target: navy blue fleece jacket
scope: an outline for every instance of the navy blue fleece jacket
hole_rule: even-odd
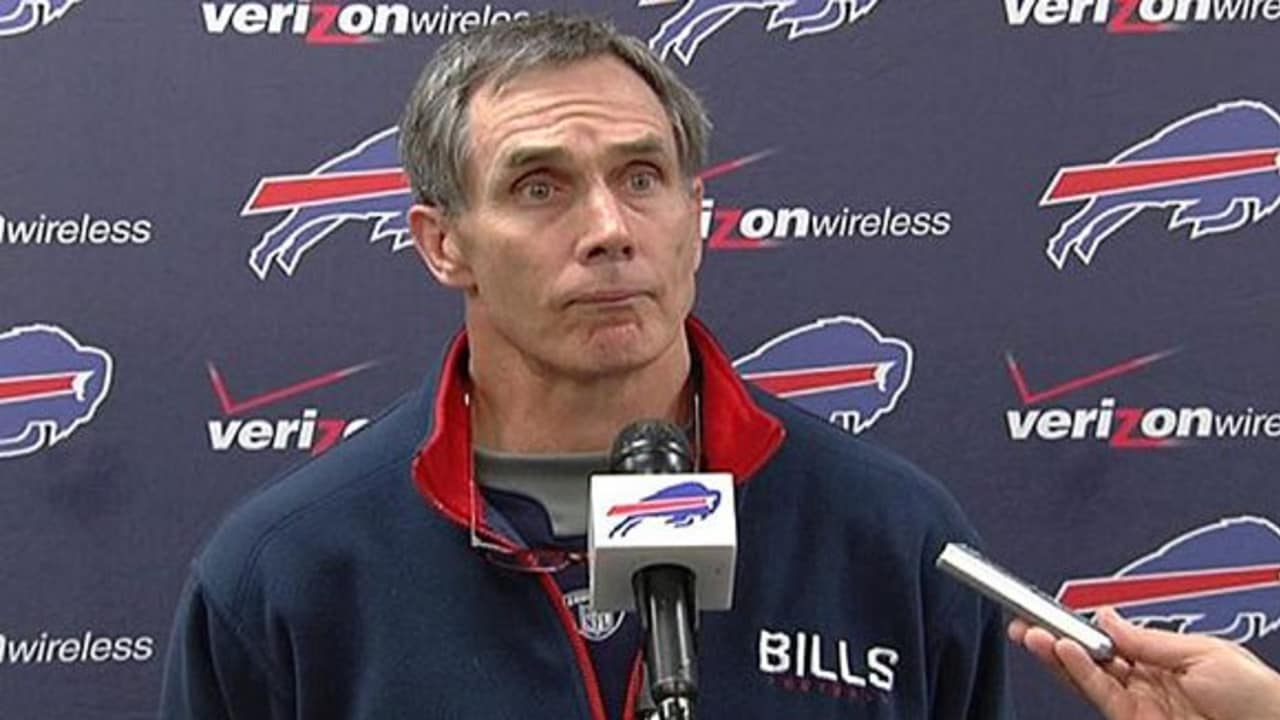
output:
[[[502,568],[471,547],[468,521],[475,496],[480,533],[491,543],[517,547],[491,505],[473,492],[471,444],[466,403],[466,339],[458,336],[438,377],[338,447],[272,484],[231,513],[195,561],[177,613],[166,665],[161,717],[215,719],[436,718],[606,720],[601,685],[627,688],[621,717],[632,718],[640,683],[638,661],[623,669],[627,677],[599,677],[574,615],[554,577]],[[738,482],[739,551],[734,609],[703,615],[699,638],[702,720],[805,719],[995,720],[1011,717],[1001,617],[995,608],[932,567],[932,560],[946,541],[978,542],[949,494],[911,465],[785,403],[744,386],[706,329],[692,319],[687,329],[701,369],[705,469],[732,472]]]

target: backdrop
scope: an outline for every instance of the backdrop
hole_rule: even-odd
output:
[[[1276,469],[1280,458],[1280,312],[1279,176],[1280,0],[585,0],[579,5],[646,39],[704,96],[716,122],[702,223],[707,245],[697,309],[752,381],[765,370],[796,370],[778,393],[908,457],[942,480],[960,500],[1000,561],[1078,608],[1118,602],[1128,617],[1231,638],[1280,664],[1280,535]],[[420,0],[349,2],[0,0],[0,718],[137,718],[154,712],[173,608],[191,557],[233,503],[285,468],[322,453],[427,374],[460,321],[460,301],[432,283],[409,246],[393,125],[423,61],[446,37],[546,6],[534,0]],[[1012,662],[1018,702],[1027,717],[1064,720],[1094,716],[1019,653]]]

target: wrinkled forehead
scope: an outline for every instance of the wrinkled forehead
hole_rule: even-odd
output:
[[[473,93],[467,107],[468,143],[468,164],[480,171],[501,156],[527,154],[526,144],[544,148],[556,144],[559,131],[571,126],[586,127],[610,136],[615,144],[653,149],[676,156],[677,149],[672,121],[657,95],[641,75],[620,59],[609,54],[565,63],[541,65],[515,73],[498,74],[482,83]]]
[[[477,97],[484,96],[492,100],[499,100],[514,92],[527,91],[529,87],[554,86],[558,80],[570,84],[591,76],[610,78],[626,85],[628,90],[653,102],[654,106],[660,109],[662,104],[653,88],[640,72],[621,57],[607,52],[602,52],[595,55],[567,60],[550,59],[530,64],[514,62],[496,67],[476,80],[468,94],[473,104]]]

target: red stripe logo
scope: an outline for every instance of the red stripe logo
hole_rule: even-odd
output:
[[[6,404],[62,397],[74,397],[78,400],[84,400],[86,385],[93,372],[66,372],[59,373],[19,376],[0,378],[0,404]]]
[[[1210,596],[1224,593],[1273,587],[1280,588],[1280,563],[1270,565],[1230,567],[1194,571],[1158,573],[1122,577],[1074,580],[1065,582],[1059,594],[1060,601],[1068,607],[1077,610],[1088,611],[1108,606],[1121,607],[1131,605]]]
[[[1190,183],[1224,179],[1262,173],[1280,173],[1280,147],[1235,152],[1229,152],[1139,161],[1130,161],[1113,164],[1095,164],[1065,167],[1060,169],[1046,191],[1040,204],[1048,205],[1086,200],[1096,197],[1169,187]]]

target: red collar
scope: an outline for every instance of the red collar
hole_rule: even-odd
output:
[[[738,484],[743,484],[768,460],[781,444],[785,434],[781,422],[756,405],[729,361],[708,330],[700,321],[690,317],[685,323],[692,350],[701,362],[702,438],[706,471],[730,471]],[[462,331],[452,341],[438,380],[431,434],[416,455],[413,465],[413,476],[417,488],[430,503],[454,521],[467,525],[473,473],[470,420],[466,399],[466,367],[467,337]]]

